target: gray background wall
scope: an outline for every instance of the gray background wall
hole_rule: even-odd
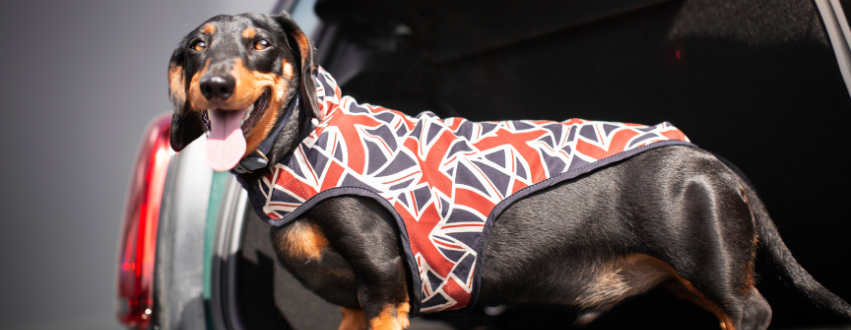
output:
[[[119,327],[113,313],[117,238],[130,171],[143,128],[157,114],[168,110],[166,71],[168,56],[183,35],[214,14],[248,12],[270,12],[276,0],[227,1],[223,0],[137,1],[53,1],[5,1],[0,12],[0,126],[1,160],[0,183],[0,329],[114,329]]]

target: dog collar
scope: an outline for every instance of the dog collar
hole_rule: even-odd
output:
[[[233,172],[241,174],[250,173],[258,169],[265,168],[268,164],[269,160],[266,155],[270,152],[278,135],[290,118],[295,108],[299,105],[300,97],[297,92],[292,101],[289,103],[288,108],[284,116],[280,119],[278,121],[269,134],[252,153],[242,159],[237,166],[232,169]]]

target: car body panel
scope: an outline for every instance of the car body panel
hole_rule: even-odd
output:
[[[209,194],[212,183],[213,173],[203,160],[205,138],[202,137],[174,156],[169,169],[160,217],[158,240],[158,252],[156,262],[154,325],[162,329],[183,329],[202,330],[206,329],[206,318],[204,290],[204,265],[207,259],[204,255],[206,238],[204,230],[207,219],[207,209],[210,201]]]

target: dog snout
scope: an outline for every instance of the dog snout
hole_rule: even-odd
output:
[[[210,74],[212,75],[204,75],[200,81],[200,89],[202,94],[206,99],[216,103],[225,101],[234,93],[235,87],[235,80],[233,76],[229,74],[220,74],[216,75]]]

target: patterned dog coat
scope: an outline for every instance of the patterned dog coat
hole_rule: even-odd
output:
[[[373,198],[389,210],[398,222],[408,265],[414,277],[414,296],[411,300],[411,314],[467,309],[475,305],[480,285],[480,275],[487,238],[496,217],[513,202],[530,194],[608,164],[622,160],[649,149],[676,144],[690,144],[682,132],[667,122],[653,126],[574,119],[562,122],[523,120],[475,123],[461,118],[439,118],[431,112],[424,112],[414,117],[378,106],[357,103],[352,97],[344,97],[331,75],[321,69],[315,77],[321,118],[311,120],[308,135],[289,158],[274,166],[269,174],[259,178],[238,173],[239,180],[247,191],[253,207],[260,217],[273,226],[285,225],[322,200],[334,196],[355,195]]]

